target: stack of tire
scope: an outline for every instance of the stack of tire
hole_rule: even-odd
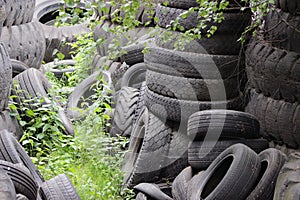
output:
[[[6,45],[7,49],[10,59],[14,59],[13,66],[13,71],[15,75],[23,71],[28,68],[35,68],[39,69],[43,60],[45,51],[45,38],[41,26],[40,22],[33,21],[33,17],[35,5],[35,0],[15,1],[7,0],[4,5],[6,12],[7,10],[4,20],[0,42],[2,42]]]
[[[243,108],[239,89],[239,78],[238,56],[241,46],[236,41],[244,29],[250,22],[251,11],[247,10],[242,12],[237,8],[224,10],[225,21],[220,24],[216,33],[210,39],[204,38],[198,41],[193,41],[185,45],[183,50],[174,50],[174,44],[180,36],[180,32],[164,30],[181,14],[185,12],[190,8],[198,6],[197,2],[192,0],[183,2],[176,0],[168,2],[168,7],[159,3],[156,9],[157,25],[161,28],[155,39],[155,43],[143,57],[147,65],[146,80],[146,85],[144,93],[144,101],[146,106],[136,121],[132,129],[129,147],[129,152],[126,156],[124,168],[125,173],[124,184],[128,187],[132,187],[142,181],[155,183],[164,180],[172,181],[180,171],[188,165],[188,148],[190,139],[187,133],[187,122],[190,115],[198,111],[213,109],[222,109],[239,110]],[[187,30],[197,26],[197,12],[191,15],[179,20],[179,24]],[[164,42],[163,38],[165,34],[176,35],[172,41]]]
[[[264,27],[261,34],[251,40],[246,52],[246,64],[248,77],[250,85],[250,101],[246,109],[250,113],[257,117],[260,122],[263,136],[280,145],[284,144],[293,149],[300,149],[300,139],[299,135],[300,125],[300,71],[300,50],[299,46],[300,38],[300,34],[299,30],[300,26],[299,6],[298,1],[293,0],[289,1],[284,0],[272,7],[266,17],[264,23]]]

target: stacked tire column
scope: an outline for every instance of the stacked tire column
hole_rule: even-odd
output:
[[[132,129],[129,150],[125,158],[124,169],[125,173],[124,184],[129,188],[141,182],[158,182],[166,180],[172,181],[187,164],[187,151],[190,140],[187,135],[186,123],[190,115],[198,111],[210,109],[228,109],[237,110],[241,109],[241,102],[239,89],[238,64],[238,57],[240,46],[236,41],[244,29],[250,23],[250,14],[247,10],[244,14],[236,11],[224,13],[225,21],[220,25],[217,34],[210,39],[204,39],[187,43],[183,50],[174,50],[174,44],[180,36],[181,32],[167,31],[165,28],[182,13],[191,7],[186,5],[198,6],[196,2],[189,1],[182,3],[178,0],[169,2],[169,7],[158,4],[156,11],[157,23],[161,28],[155,39],[155,45],[150,46],[149,50],[143,58],[147,66],[146,79],[146,85],[144,97],[146,107],[140,115]],[[180,20],[180,25],[187,29],[197,26],[197,13],[193,13],[190,17]],[[163,41],[165,35],[175,35],[172,41]]]
[[[19,65],[13,69],[16,74],[25,69],[29,67],[36,68],[38,69],[41,65],[44,56],[45,48],[45,38],[40,23],[33,21],[33,16],[35,5],[35,0],[27,0],[23,1],[19,0],[15,1],[11,0],[8,0],[4,3],[6,11],[6,16],[3,25],[2,36],[1,34],[0,42],[2,42],[7,46],[7,50],[10,58],[21,62],[21,63],[25,64],[23,68],[18,68]]]
[[[251,86],[250,97],[250,101],[246,109],[250,113],[254,115],[259,119],[264,136],[280,145],[284,144],[295,149],[299,149],[300,139],[299,133],[300,127],[300,108],[299,104],[300,100],[300,47],[299,49],[300,38],[299,27],[300,27],[299,4],[296,4],[296,1],[281,1],[275,6],[279,8],[271,8],[265,20],[265,25],[262,34],[252,39],[246,51],[246,62],[248,78]]]

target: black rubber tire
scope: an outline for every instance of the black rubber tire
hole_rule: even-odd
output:
[[[240,96],[235,98],[227,100],[219,101],[199,101],[185,100],[181,100],[174,98],[166,97],[153,92],[146,87],[145,94],[145,104],[151,112],[160,118],[178,122],[181,121],[187,121],[189,116],[194,113],[198,111],[214,109],[220,109],[239,110],[243,107]]]
[[[17,194],[16,196],[16,200],[29,200],[27,197],[21,194]]]
[[[172,198],[171,198],[163,192],[160,189],[158,185],[149,183],[141,183],[137,185],[132,189],[135,189],[136,191],[144,193],[147,196],[153,199],[160,200],[172,200]]]
[[[112,83],[114,87],[120,89],[121,87],[121,82],[122,78],[125,73],[130,67],[130,66],[125,63],[121,64],[117,64],[119,65],[115,71],[111,73],[111,75]],[[114,90],[118,91],[116,89]]]
[[[243,144],[247,146],[257,153],[259,153],[269,147],[269,144],[267,140],[263,139],[240,139],[239,140],[235,140],[213,141],[206,141],[204,142],[200,141],[196,141],[192,142],[188,149],[188,158],[190,166],[192,166],[194,170],[195,169],[199,170],[203,170],[207,169],[212,162],[226,149],[231,146],[239,143]]]
[[[284,164],[279,173],[276,184],[274,196],[274,200],[283,200],[288,199],[295,200],[299,198],[299,188],[300,178],[299,174],[300,170],[300,156],[299,152],[295,152],[297,153],[292,153],[288,158],[287,162]]]
[[[278,150],[270,148],[270,149],[265,150],[259,154],[259,155],[261,162],[261,167],[260,174],[257,181],[258,182],[255,188],[254,189],[247,198],[246,200],[273,200],[274,193],[276,181],[279,173],[282,167],[286,160],[287,159],[285,154]]]
[[[44,199],[51,200],[80,200],[80,198],[75,189],[72,183],[68,177],[64,174],[60,174],[55,177],[47,181],[42,184],[41,189],[42,196]]]
[[[233,33],[242,33],[246,27],[250,24],[251,18],[251,11],[248,9],[242,12],[239,8],[231,10],[228,10],[223,13],[224,19],[221,24],[211,23],[207,23],[208,28],[213,25],[217,26],[219,30],[223,33],[232,33],[234,29],[236,31]],[[171,22],[177,18],[183,13],[188,10],[180,9],[176,8],[166,7],[162,5],[158,5],[156,9],[156,17],[158,20],[157,25],[163,28],[167,28],[172,25]],[[187,30],[197,27],[199,22],[198,17],[198,12],[194,12],[185,18],[179,18],[178,22],[180,26]]]
[[[16,26],[7,27],[3,27],[2,33],[0,41],[7,45],[7,50],[11,59],[19,60],[24,63],[28,66],[34,68],[40,68],[42,61],[44,57],[46,44],[45,43],[45,38],[44,33],[42,30],[42,25],[38,22],[32,22]]]
[[[12,133],[11,133],[6,130],[2,130],[0,135],[0,144],[1,142],[0,149],[0,159],[6,161],[17,164],[17,163],[21,163],[25,165],[29,170],[37,184],[40,185],[44,180],[41,174],[34,164],[33,163],[31,159],[27,154],[24,149],[17,140],[13,137]]]
[[[109,60],[106,56],[103,57],[98,54],[98,52],[95,52],[95,53],[92,64],[93,68],[91,69],[90,74],[91,74],[97,71],[101,70],[105,70],[107,66],[107,69],[108,67],[111,74],[114,70],[112,64],[114,63],[113,60]]]
[[[12,67],[7,50],[6,49],[5,44],[1,43],[0,44],[0,112],[5,109],[8,105],[8,100],[9,98],[12,81]]]
[[[188,184],[190,180],[191,180],[193,175],[192,169],[190,166],[181,171],[179,175],[175,178],[172,184],[172,196],[174,200],[187,200],[187,194]]]
[[[19,193],[24,195],[30,199],[37,199],[37,193],[38,187],[32,177],[32,175],[28,173],[26,169],[15,164],[5,161],[0,160],[0,168],[4,170],[9,176],[13,183],[15,187],[16,193]]]
[[[246,51],[246,67],[249,80],[251,84],[258,92],[262,92],[265,96],[269,96],[275,99],[283,99],[289,102],[300,102],[300,75],[299,77],[300,69],[300,59],[299,54],[294,52],[288,51],[274,47],[264,41],[254,38],[250,43]]]
[[[145,54],[144,59],[147,65],[147,69],[165,74],[190,78],[218,79],[225,79],[234,76],[238,75],[239,71],[238,66],[238,56],[234,55],[214,55],[177,51],[156,47],[150,47],[149,51]]]
[[[146,72],[147,68],[145,63],[139,63],[130,67],[124,74],[122,78],[121,85],[121,87],[132,87],[140,89],[141,87],[142,81],[143,83],[146,79]]]
[[[102,81],[103,79],[106,83],[108,87],[111,87],[111,83],[110,74],[108,71],[104,71],[100,72],[101,71],[96,71],[75,87],[73,91],[68,98],[68,101],[66,109],[69,118],[79,120],[84,118],[84,116],[88,113],[81,113],[77,110],[80,109],[85,109],[85,107],[81,105],[83,101],[87,101],[85,102],[91,103],[90,106],[94,103],[92,102],[88,102],[88,98],[94,94],[95,94],[94,88],[95,90],[95,83],[99,80],[99,76],[102,76]]]
[[[137,104],[134,115],[133,119],[133,123],[135,123],[143,109],[144,109],[145,103],[144,98],[145,98],[146,82],[143,82],[141,85],[141,87],[139,91],[139,94]]]
[[[219,79],[211,79],[187,78],[183,77],[164,74],[149,70],[147,70],[146,77],[147,87],[152,91],[158,94],[169,97],[174,98],[185,100],[204,101],[210,101],[212,95],[214,101],[220,100],[224,99],[224,96],[229,99],[239,96],[239,87],[238,89],[239,81],[239,77],[231,77],[225,80]]]
[[[299,1],[295,0],[277,0],[275,1],[275,5],[278,9],[279,8],[285,12],[288,12],[294,15],[300,15],[300,5]]]
[[[16,138],[18,141],[23,135],[23,130],[19,123],[19,122],[16,117],[17,113],[13,113],[9,110],[8,109],[6,110],[2,110],[4,111],[0,112],[0,130],[4,130],[5,129],[12,133]]]
[[[199,7],[199,2],[198,4],[196,0],[158,0],[158,4],[159,3],[163,4],[167,2],[167,6],[170,7],[176,8],[187,9],[194,7]],[[245,2],[238,1],[234,0],[229,0],[229,4],[227,8],[230,7],[240,7],[245,5]],[[220,0],[217,1],[220,2]]]
[[[157,46],[168,49],[175,49],[175,44],[184,38],[187,42],[182,44],[182,42],[179,50],[182,51],[197,53],[205,54],[222,55],[238,55],[241,49],[241,42],[238,41],[242,34],[242,31],[238,32],[233,29],[231,31],[233,32],[227,32],[223,33],[222,30],[218,30],[209,38],[204,36],[200,39],[194,39],[190,38],[183,33],[176,31],[172,31],[160,28],[158,32],[155,37],[155,42]]]
[[[193,196],[194,185],[197,184],[199,178],[204,171],[201,171],[199,172],[193,176],[191,180],[188,182],[187,193],[187,200],[191,200],[192,194]]]
[[[11,200],[16,198],[16,193],[14,185],[11,179],[7,173],[1,168],[0,169],[0,194],[1,200]]]
[[[75,67],[60,69],[56,69],[57,67],[62,66],[74,66],[76,64],[74,60],[72,59],[66,59],[68,60],[63,60],[56,62],[50,62],[43,65],[42,66],[40,69],[40,71],[44,74],[48,71],[54,74],[56,76],[54,77],[60,78],[66,73],[75,72],[76,70],[76,68]]]
[[[248,195],[251,191],[251,189],[255,186],[256,180],[259,175],[260,167],[260,160],[256,153],[252,150],[246,146],[241,144],[235,144],[224,151],[217,157],[205,172],[201,173],[197,180],[197,184],[194,185],[191,199],[198,199],[200,198],[210,200],[208,199],[239,200],[244,200]]]
[[[300,25],[300,16],[292,16],[291,14],[284,12],[279,9],[270,9],[269,13],[267,15],[265,20],[264,31],[264,39],[268,42],[272,44],[272,46],[289,51],[293,51],[299,53],[300,53],[300,48],[298,44],[300,43],[300,35],[299,31]],[[299,5],[300,7],[300,2]]]
[[[41,72],[33,68],[31,68],[18,75],[13,79],[17,84],[13,90],[12,89],[11,93],[17,97],[12,100],[21,105],[29,107],[31,110],[36,108],[35,102],[39,100],[36,99],[28,102],[29,100],[40,97],[46,97],[44,104],[52,104],[47,100],[49,93],[48,95],[48,90],[52,87],[47,79]],[[64,132],[69,135],[74,135],[74,131],[73,126],[70,120],[67,116],[62,107],[61,107],[57,101],[58,109],[59,107],[58,114],[65,128]],[[56,101],[55,97],[52,97],[53,101]],[[25,112],[20,110],[20,113]]]
[[[5,6],[6,14],[3,26],[10,26],[19,25],[31,22],[33,18],[35,4],[36,2],[36,0],[5,0]]]
[[[133,121],[138,100],[139,92],[139,90],[134,88],[128,87],[124,87],[118,92],[118,97],[115,108],[113,120],[112,124],[112,128],[110,134],[112,136],[120,135],[126,137],[130,137],[132,131]]]
[[[209,136],[216,137],[215,140],[222,139],[256,139],[260,137],[260,125],[257,119],[252,115],[248,113],[230,110],[223,110],[210,110],[200,111],[193,114],[189,117],[188,124],[188,135],[196,141],[202,141],[206,137],[209,132]]]
[[[300,139],[299,135],[300,125],[300,107],[299,103],[290,103],[288,102],[275,100],[273,99],[257,93],[253,90],[251,90],[250,95],[250,100],[245,110],[256,117],[260,123],[261,129],[261,133],[264,137],[275,141],[279,143],[283,143],[293,148],[298,148],[300,145]]]
[[[154,183],[163,179],[168,179],[169,180],[174,179],[181,170],[187,166],[187,162],[185,163],[181,161],[185,154],[184,149],[188,143],[181,138],[172,138],[172,135],[180,136],[185,134],[176,133],[176,127],[172,128],[168,126],[145,108],[139,117],[133,128],[132,134],[130,139],[129,150],[125,156],[125,163],[123,168],[124,174],[125,172],[123,183],[126,187],[130,188],[142,182],[150,182]]]
[[[83,34],[91,32],[91,31],[87,26],[86,24],[79,24],[71,26],[65,26],[57,27],[49,26],[42,24],[42,30],[44,31],[45,35],[46,44],[44,60],[45,62],[49,62],[53,61],[55,57],[57,56],[53,55],[53,51],[56,49],[60,52],[65,55],[64,59],[70,59],[72,58],[70,52],[74,50],[71,46],[66,44],[67,43],[72,43],[76,41],[77,41],[76,36],[77,35],[83,35]]]
[[[14,77],[26,70],[30,68],[24,63],[20,61],[13,59],[11,59],[11,61],[13,76],[11,77]]]
[[[132,65],[143,62],[144,60],[144,55],[143,51],[145,48],[144,44],[142,43],[138,44],[134,44],[127,46],[123,47],[122,50],[126,52],[125,54],[121,55],[120,60],[122,63],[125,62],[129,65]]]

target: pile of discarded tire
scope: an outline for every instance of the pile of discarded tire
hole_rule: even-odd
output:
[[[68,177],[64,174],[59,175],[49,180],[44,179],[23,148],[18,141],[23,135],[22,129],[17,119],[10,113],[12,112],[8,107],[9,96],[12,95],[18,97],[13,99],[17,103],[30,108],[34,108],[36,101],[27,101],[38,96],[48,97],[48,90],[51,86],[45,76],[39,70],[45,55],[46,43],[45,35],[40,22],[34,18],[35,11],[35,3],[40,3],[53,2],[49,1],[22,0],[18,1],[7,0],[0,2],[1,25],[0,32],[0,80],[1,84],[0,89],[0,158],[0,193],[1,199],[6,200],[18,199],[19,200],[30,200],[41,199],[45,200],[52,199],[80,199],[76,191]],[[58,113],[64,125],[66,134],[75,134],[72,125],[64,110],[60,106],[57,100],[57,104],[59,108]],[[44,104],[52,104],[45,100]]]

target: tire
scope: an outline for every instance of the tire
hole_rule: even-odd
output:
[[[8,27],[9,26],[19,25],[31,22],[33,18],[34,9],[36,0],[24,0],[26,1],[20,0],[6,0],[5,3],[6,16],[5,17],[4,23],[3,25]]]
[[[238,89],[239,81],[239,77],[231,77],[225,80],[219,79],[209,79],[187,78],[178,76],[174,76],[160,73],[154,71],[148,70],[146,74],[147,86],[150,90],[158,94],[165,96],[182,100],[207,101],[215,100],[215,101],[224,99],[224,96],[229,99],[239,96],[239,87]],[[223,92],[221,91],[226,90]]]
[[[183,146],[188,144],[184,141],[182,139],[178,146],[178,139],[172,139],[172,134],[177,135],[184,135],[176,132],[176,128],[168,127],[166,124],[156,117],[145,108],[139,117],[133,128],[132,134],[130,139],[129,150],[125,156],[125,163],[123,167],[124,174],[125,172],[123,183],[126,187],[130,188],[142,182],[150,182],[154,183],[163,179],[171,180],[171,178],[175,178],[182,168],[187,166],[181,163],[181,165],[176,165],[182,156],[183,152],[176,152],[176,159],[172,152],[176,142],[178,149],[182,143]]]
[[[128,87],[124,87],[119,91],[118,98],[116,104],[113,121],[112,124],[112,128],[110,134],[112,136],[116,136],[118,135],[126,137],[130,137],[132,131],[133,121],[134,116],[138,100],[139,92],[139,90],[134,88]]]
[[[248,113],[236,111],[228,110],[206,110],[204,111],[200,111],[193,114],[189,117],[188,124],[188,135],[196,141],[202,141],[210,134],[209,136],[216,137],[215,140],[222,139],[256,139],[260,137],[260,125],[257,119],[252,115]]]
[[[289,156],[287,161],[283,166],[279,173],[276,184],[274,196],[274,200],[281,200],[290,199],[295,200],[300,197],[299,196],[299,191],[296,189],[299,189],[300,178],[299,173],[300,167],[299,169],[300,164],[299,159],[300,161],[300,157],[299,152],[295,152],[297,153],[293,153]]]
[[[172,195],[174,200],[187,200],[187,190],[189,181],[191,180],[193,175],[192,170],[193,169],[189,166],[190,167],[185,168],[174,180],[172,184]]]
[[[41,187],[42,196],[44,199],[51,200],[80,200],[80,198],[75,189],[72,183],[68,177],[64,174],[59,174],[59,175],[43,183]]]
[[[60,52],[65,55],[64,59],[70,59],[72,58],[70,52],[74,50],[71,46],[66,43],[73,43],[77,41],[76,36],[77,35],[83,35],[87,33],[92,32],[91,31],[87,26],[86,24],[79,24],[71,26],[64,26],[58,27],[48,26],[43,24],[42,26],[42,30],[43,30],[45,34],[46,44],[44,61],[49,62],[53,61],[56,56],[52,54],[56,48],[59,52]]]
[[[15,77],[14,78],[15,83],[18,83],[12,91],[12,94],[15,95],[14,101],[19,104],[27,107],[31,109],[36,109],[36,104],[39,97],[45,97],[45,102],[42,104],[52,104],[47,98],[49,97],[48,90],[52,87],[47,79],[41,72],[34,68],[30,68],[22,73]],[[68,135],[74,135],[74,130],[72,124],[70,120],[66,115],[66,114],[57,101],[58,107],[58,114],[60,118],[65,129],[64,132]],[[52,97],[54,102],[56,101],[55,97]],[[21,113],[25,111],[19,111]]]
[[[2,200],[8,200],[15,199],[16,197],[16,193],[14,185],[11,179],[7,173],[2,169],[0,169],[0,196]]]
[[[121,64],[117,64],[120,66],[113,72],[112,71],[111,77],[113,86],[119,89],[115,89],[115,91],[118,91],[121,87],[121,82],[122,78],[125,73],[130,67],[130,66],[125,63]]]
[[[300,53],[300,47],[296,44],[300,43],[300,34],[298,30],[299,30],[300,26],[299,19],[300,21],[300,16],[294,16],[288,13],[282,11],[278,9],[272,10],[274,9],[270,9],[269,13],[267,15],[265,20],[264,31],[264,39],[275,47],[289,51]],[[300,9],[300,5],[299,3],[299,7]]]
[[[48,71],[54,74],[56,76],[54,77],[60,78],[66,73],[75,72],[76,70],[76,68],[75,67],[60,69],[55,69],[60,66],[60,67],[65,66],[74,66],[76,64],[74,60],[70,59],[66,59],[68,60],[63,60],[56,62],[50,62],[46,64],[41,67],[40,71],[44,74]]]
[[[162,48],[156,47],[150,47],[149,51],[145,54],[144,59],[147,65],[147,69],[161,73],[175,76],[179,76],[189,78],[217,79],[225,79],[234,76],[238,75],[239,71],[238,66],[238,56],[234,55],[215,55],[192,53],[188,52],[174,51]]]
[[[289,102],[300,102],[300,95],[298,91],[300,90],[300,77],[296,75],[300,72],[300,61],[298,53],[291,52],[274,47],[267,43],[263,41],[257,39],[253,39],[248,47],[246,51],[246,66],[248,77],[252,87],[256,88],[256,91],[261,92],[266,96],[269,96],[273,98],[278,100],[283,99]]]
[[[231,33],[224,33],[219,29],[209,38],[203,36],[201,39],[194,39],[184,35],[184,33],[162,29],[159,29],[158,33],[155,37],[155,41],[156,45],[163,48],[170,49],[170,50],[175,49],[176,45],[180,39],[186,38],[187,40],[185,43],[181,44],[178,50],[188,52],[205,54],[222,55],[238,55],[241,49],[241,43],[237,41],[241,36],[243,32],[235,32],[233,28]]]
[[[122,89],[124,87],[131,87],[140,89],[141,87],[142,81],[143,83],[146,79],[146,67],[145,63],[139,63],[130,67],[124,74],[122,78],[121,85]]]
[[[38,22],[32,22],[16,26],[7,27],[3,27],[2,33],[0,41],[6,44],[8,53],[11,59],[19,60],[24,63],[29,67],[34,68],[40,68],[45,52],[45,38],[44,33],[42,30],[42,25]]]
[[[133,119],[133,123],[135,123],[143,109],[144,109],[145,103],[144,98],[145,98],[146,82],[142,82],[141,87],[139,91],[138,101],[137,102],[135,111]]]
[[[282,167],[286,160],[286,155],[279,151],[280,150],[272,149],[267,149],[259,154],[259,156],[261,160],[261,165],[260,174],[258,178],[258,183],[255,188],[250,194],[247,198],[247,200],[273,200],[274,193],[276,181],[279,173]]]
[[[7,50],[6,49],[5,44],[1,43],[0,44],[0,88],[0,112],[4,110],[8,105],[8,101],[10,93],[10,90],[12,82],[12,67]]]
[[[15,116],[18,113],[13,113],[12,115],[10,110],[5,110],[0,113],[0,130],[4,130],[5,129],[12,133],[17,138],[15,139],[20,140],[23,135],[23,130],[19,123],[19,122]]]
[[[193,29],[191,28],[196,28],[199,22],[198,17],[198,13],[194,12],[185,18],[180,17],[181,14],[187,11],[187,10],[175,8],[167,7],[160,5],[158,5],[156,9],[156,17],[158,20],[157,25],[163,28],[167,28],[172,25],[172,21],[176,20],[179,16],[178,24],[186,30]],[[218,24],[211,23],[207,23],[208,28],[213,25],[218,26],[218,30],[223,33],[232,33],[232,29],[236,31],[235,33],[242,33],[246,27],[250,24],[251,18],[251,14],[250,10],[246,10],[243,12],[240,11],[240,9],[234,9],[232,10],[228,10],[223,13],[224,19],[222,23]]]
[[[97,71],[102,70],[104,70],[107,66],[109,69],[110,73],[114,72],[112,71],[114,70],[111,70],[115,65],[112,66],[113,62],[114,64],[113,60],[109,60],[106,56],[102,57],[96,52],[94,56],[94,58],[92,64],[93,67],[90,73],[91,74],[92,74]]]
[[[18,163],[23,163],[29,170],[37,184],[40,185],[44,180],[38,169],[35,166],[31,160],[31,159],[27,154],[24,149],[19,143],[13,136],[12,133],[11,133],[6,130],[2,130],[0,135],[1,144],[0,148],[1,152],[0,155],[0,159],[6,161],[17,164]]]
[[[300,3],[296,0],[280,0],[275,1],[275,3],[276,7],[281,9],[282,11],[287,12],[288,12],[293,15],[300,15]]]
[[[206,141],[204,142],[200,141],[196,141],[192,142],[188,149],[188,158],[190,166],[192,166],[194,170],[195,169],[199,170],[203,170],[207,169],[212,162],[226,149],[231,146],[235,144],[241,143],[247,146],[257,153],[259,153],[269,147],[268,141],[264,139],[240,139],[239,140],[235,140],[213,141]]]
[[[140,192],[139,192],[136,197],[135,199],[138,200],[149,200],[149,198],[144,194]]]
[[[146,87],[145,96],[145,104],[151,112],[160,118],[169,120],[177,122],[182,121],[187,121],[189,116],[194,113],[198,111],[213,109],[219,109],[240,110],[242,106],[243,108],[240,97],[235,97],[237,98],[221,101],[199,101],[185,100],[181,100],[174,98],[166,97],[153,92]]]
[[[16,200],[29,200],[27,197],[21,194],[17,194],[16,196]]]
[[[192,190],[192,199],[199,199],[200,197],[207,200],[212,199],[221,199],[225,200],[230,199],[243,200],[247,197],[251,190],[255,185],[255,181],[259,175],[260,167],[260,160],[256,153],[252,150],[246,146],[241,144],[237,144],[230,147],[221,153],[213,162],[205,172],[201,173],[197,180],[197,184],[195,184]]]
[[[99,79],[100,74],[101,75],[103,80],[105,81],[108,87],[111,87],[111,83],[110,74],[107,70],[102,72],[98,71],[88,77],[78,85],[75,88],[68,98],[68,101],[66,109],[67,115],[69,117],[72,119],[81,120],[79,119],[84,119],[84,116],[89,113],[87,112],[81,113],[77,109],[83,110],[87,110],[88,111],[87,106],[86,108],[87,105],[82,105],[83,102],[89,103],[88,104],[88,107],[92,106],[93,102],[89,101],[90,97],[95,94],[94,88],[96,87],[95,82],[96,84]],[[108,95],[107,93],[103,93],[103,95]]]
[[[123,47],[122,50],[126,52],[125,54],[121,55],[120,60],[122,63],[125,62],[129,65],[132,65],[143,62],[144,60],[144,56],[143,51],[145,47],[143,43],[139,44],[134,44],[127,46]]]
[[[162,0],[158,0],[158,3],[162,4],[167,3],[167,6],[170,7],[175,8],[188,9],[194,7],[199,7],[199,2],[198,4],[196,0],[166,0],[168,1]],[[243,5],[244,5],[243,2],[233,0],[229,0],[229,4],[228,7],[239,7]],[[220,2],[219,0],[218,2]]]
[[[171,198],[160,190],[160,189],[157,185],[149,183],[141,183],[137,185],[134,188],[136,191],[144,193],[147,196],[154,199],[161,200],[172,200],[172,198]]]
[[[21,167],[12,163],[5,161],[0,160],[0,168],[4,170],[8,175],[12,181],[14,185],[16,192],[24,195],[31,200],[32,199],[36,199],[37,197],[37,188],[38,188],[33,179],[31,175],[25,170]]]
[[[299,147],[300,142],[300,138],[298,134],[300,128],[299,124],[300,116],[300,107],[298,103],[290,103],[288,102],[275,100],[273,99],[257,93],[253,90],[251,90],[250,95],[250,100],[245,110],[256,117],[260,123],[261,129],[261,133],[264,137],[275,141],[279,143],[283,143],[295,149]]]
[[[20,61],[13,59],[11,59],[12,70],[13,76],[12,76],[13,78],[24,71],[25,71],[30,68],[24,63]]]

